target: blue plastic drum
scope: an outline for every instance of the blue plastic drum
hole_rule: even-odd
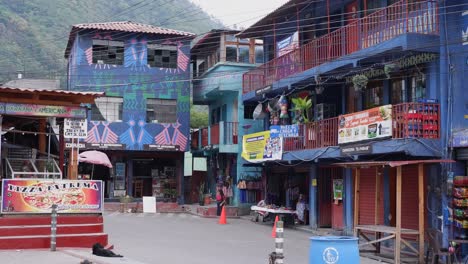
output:
[[[356,264],[360,263],[360,259],[358,247],[358,238],[354,237],[342,236],[323,236],[321,237],[310,237],[310,247],[309,264]]]

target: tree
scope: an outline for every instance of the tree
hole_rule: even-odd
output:
[[[208,125],[208,114],[207,110],[202,107],[198,106],[194,106],[191,102],[190,113],[190,127],[192,128],[196,128],[207,127]]]

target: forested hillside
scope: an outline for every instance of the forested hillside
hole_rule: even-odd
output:
[[[26,78],[49,78],[57,76],[61,81],[65,79],[66,62],[63,56],[71,25],[80,23],[97,22],[122,21],[128,20],[197,33],[202,33],[222,25],[208,15],[200,8],[194,5],[188,0],[0,0],[0,83],[16,77],[16,71],[23,71]]]

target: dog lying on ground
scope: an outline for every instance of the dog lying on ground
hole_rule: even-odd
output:
[[[123,257],[122,255],[118,255],[113,252],[110,250],[104,248],[100,243],[97,243],[93,245],[92,250],[94,255],[105,257]]]

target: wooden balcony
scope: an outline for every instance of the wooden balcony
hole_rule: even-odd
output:
[[[260,89],[272,84],[275,82],[320,65],[324,63],[332,61],[360,50],[375,46],[393,38],[409,33],[414,33],[432,35],[436,35],[439,33],[438,22],[438,7],[436,1],[418,1],[402,0],[384,8],[383,8],[369,15],[354,21],[339,29],[318,38],[288,53],[274,59],[248,72],[243,75],[243,94]]]
[[[219,123],[210,126],[210,144],[213,145],[219,145],[220,141],[220,135],[219,137],[220,128]]]
[[[392,106],[392,117],[393,123],[392,138],[396,139],[401,138],[419,138],[440,139],[440,105],[433,103],[403,103]],[[338,117],[334,117],[316,122],[300,125],[299,133],[299,137],[287,138],[283,138],[283,151],[294,151],[321,148],[338,145]]]
[[[198,131],[193,131],[191,134],[191,149],[198,149],[200,147],[199,140],[200,130],[196,130]]]

